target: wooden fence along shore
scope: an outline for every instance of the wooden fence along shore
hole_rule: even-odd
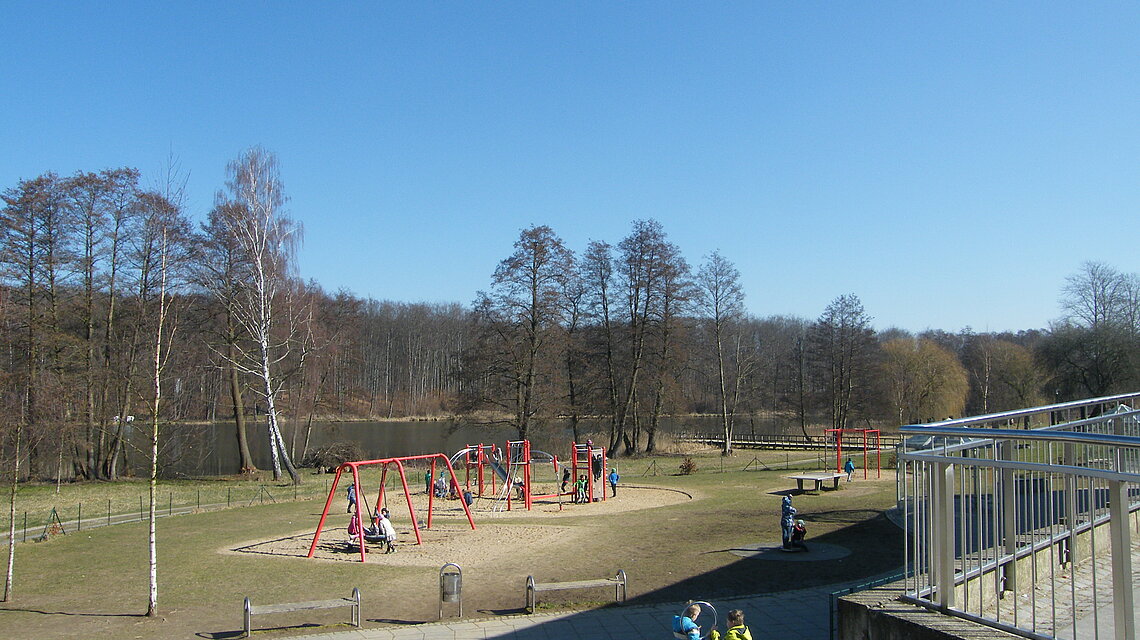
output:
[[[732,439],[732,447],[743,449],[804,450],[826,450],[835,448],[835,438],[827,436],[810,436],[786,434],[746,434],[734,433]],[[677,434],[676,441],[683,443],[694,443],[720,447],[724,445],[724,433],[685,431]],[[879,451],[894,451],[901,442],[901,437],[892,435],[888,436],[879,435]],[[863,448],[862,437],[854,434],[843,439],[844,452],[849,450],[853,453],[861,452]],[[867,451],[874,450],[875,444],[873,438],[868,441]]]

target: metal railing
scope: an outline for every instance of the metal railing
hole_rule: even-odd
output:
[[[900,500],[905,517],[905,600],[1028,638],[1135,638],[1132,556],[1140,498],[1140,413],[1135,410],[1140,394],[1129,394],[920,426],[901,427],[904,442],[900,457]]]

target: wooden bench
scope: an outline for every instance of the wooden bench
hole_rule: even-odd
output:
[[[360,625],[360,592],[358,588],[353,588],[352,597],[281,604],[261,605],[253,605],[248,597],[244,599],[244,637],[249,637],[251,633],[251,616],[256,615],[292,612],[297,611],[346,607],[352,607],[351,618],[351,623],[359,629]]]
[[[831,480],[833,484],[833,489],[838,489],[839,480],[846,474],[835,472],[813,472],[786,476],[787,478],[796,480],[798,491],[804,492],[804,481],[814,481],[814,491],[821,491],[824,481]]]
[[[598,579],[560,582],[536,583],[533,576],[528,576],[526,582],[526,607],[529,613],[533,613],[536,605],[536,592],[613,586],[615,590],[615,602],[625,602],[627,594],[627,578],[624,570],[618,570],[616,577]]]

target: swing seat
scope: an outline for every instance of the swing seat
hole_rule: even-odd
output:
[[[371,544],[376,544],[380,545],[380,549],[383,549],[385,553],[392,549],[392,542],[388,536],[382,534],[372,535],[365,534],[364,538],[365,542]]]

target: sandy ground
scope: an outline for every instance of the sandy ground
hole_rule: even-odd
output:
[[[396,566],[439,566],[456,558],[464,558],[465,566],[477,567],[494,563],[513,553],[520,545],[537,546],[557,541],[561,544],[573,543],[576,537],[588,534],[584,528],[559,526],[559,519],[587,517],[591,515],[658,508],[691,500],[695,496],[679,490],[624,485],[619,488],[619,497],[587,504],[573,504],[547,500],[535,503],[530,513],[513,503],[513,511],[493,510],[493,499],[478,499],[471,509],[476,528],[472,530],[458,501],[434,501],[432,529],[423,528],[427,512],[425,495],[413,495],[412,502],[421,525],[419,546],[408,514],[407,503],[402,494],[387,502],[398,536],[397,553],[376,554],[369,550],[369,560]],[[347,528],[349,516],[341,510],[343,504],[337,506],[329,515],[314,551],[314,558],[330,561],[355,562],[360,560],[358,548],[348,543]],[[247,541],[219,550],[224,553],[241,553],[306,558],[313,541],[313,529],[267,539]],[[545,520],[550,524],[526,525],[513,524],[509,526],[494,522],[517,516]]]

